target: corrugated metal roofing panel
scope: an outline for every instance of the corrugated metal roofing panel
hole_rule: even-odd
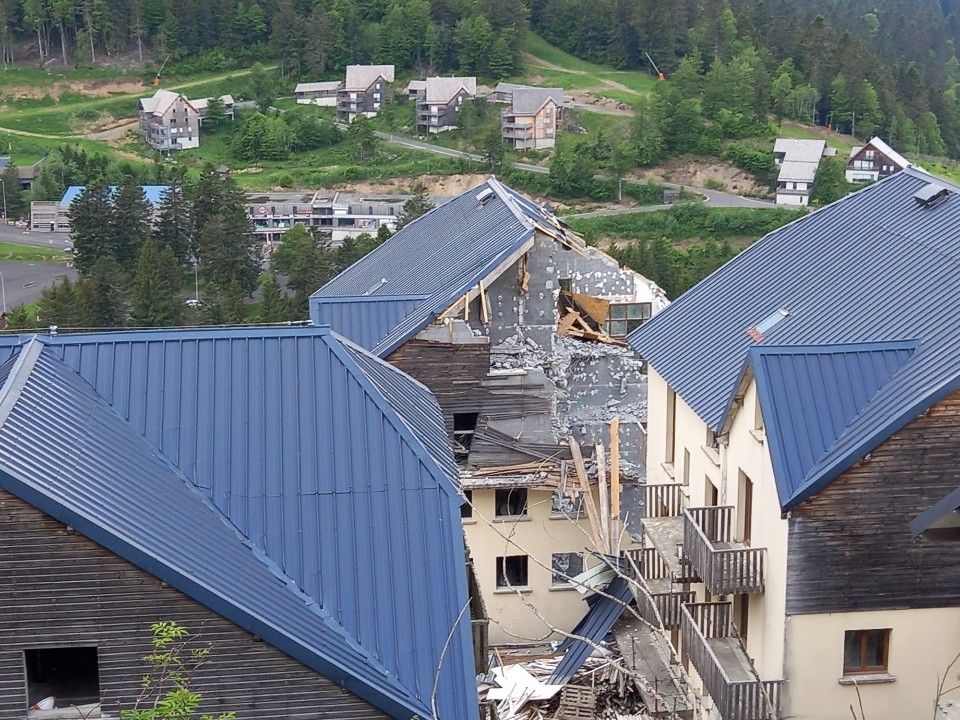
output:
[[[353,347],[346,351],[329,329],[312,327],[77,334],[44,339],[48,350],[87,381],[127,423],[163,453],[250,540],[400,682],[421,705],[417,713],[426,718],[441,656],[443,660],[437,692],[438,711],[446,717],[477,717],[469,617],[459,616],[467,598],[458,495],[450,480],[451,461],[438,443],[439,409],[427,402],[422,386]],[[8,354],[17,338],[0,338]],[[358,666],[351,671],[361,677],[372,669]]]
[[[71,370],[34,341],[20,352],[25,361],[16,370],[17,388],[5,387],[0,444],[0,481],[4,488],[190,596],[326,676],[341,679],[350,690],[399,718],[422,710],[425,706],[338,624],[330,613],[301,592],[270,560],[246,543],[245,539],[203,495]]]
[[[922,208],[912,196],[931,179],[925,172],[909,168],[769,234],[678,299],[630,335],[629,341],[713,430],[720,430],[750,348],[756,344],[745,331],[782,306],[791,314],[767,333],[763,341],[782,345],[811,345],[912,340],[922,343],[894,381],[886,384],[807,474],[807,484],[825,483],[906,423],[920,410],[941,398],[960,377],[960,355],[956,351],[959,330],[952,320],[960,278],[960,188],[950,185],[951,197],[933,208]]]
[[[575,636],[586,638],[592,642],[575,639],[565,641],[566,654],[557,666],[547,683],[553,685],[562,685],[569,681],[594,650],[594,645],[599,643],[604,639],[623,612],[632,600],[632,593],[628,583],[623,577],[617,576],[600,595],[593,596],[595,600],[584,617],[571,634]]]
[[[764,427],[780,499],[783,506],[806,499],[805,479],[808,472],[844,432],[851,422],[869,403],[879,390],[910,358],[917,346],[915,341],[825,346],[793,346],[753,347],[750,356],[764,421]]]
[[[315,296],[310,298],[311,322],[317,326],[328,325],[335,331],[368,351],[373,349],[405,319],[417,310],[428,297],[421,295],[405,296],[329,297],[319,297]]]

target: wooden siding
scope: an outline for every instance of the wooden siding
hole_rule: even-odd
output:
[[[955,393],[884,442],[868,458],[841,475],[815,496],[794,510],[789,521],[788,568],[786,614],[797,614],[890,609],[948,607],[960,605],[960,543],[938,542],[911,537],[908,526],[910,520],[960,485],[960,393]]]
[[[236,711],[239,720],[274,720],[299,718],[362,719],[388,717],[369,704],[180,593],[18,499],[0,489],[0,720],[22,720],[26,715],[27,700],[24,673],[24,649],[72,646],[97,646],[99,658],[100,688],[104,711],[114,716],[131,706],[147,668],[141,660],[150,650],[150,624],[162,619],[179,622],[212,646],[210,662],[199,670],[192,687],[203,695],[203,712]]]

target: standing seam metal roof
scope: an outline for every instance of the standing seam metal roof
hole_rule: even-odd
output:
[[[178,586],[194,598],[268,640],[274,636],[282,649],[395,717],[432,717],[431,700],[439,665],[438,712],[445,717],[477,717],[469,617],[459,616],[467,598],[456,476],[437,404],[422,386],[355,347],[345,345],[327,327],[102,333],[46,338],[41,367],[63,363],[59,389],[38,399],[30,413],[38,442],[22,443],[5,458],[18,482],[50,483],[38,472],[26,476],[38,454],[64,445],[59,415],[102,417],[91,405],[108,404],[118,420],[69,433],[71,441],[87,432],[97,441],[59,460],[71,465],[71,486],[86,494],[55,498],[67,513],[86,512],[85,501],[105,509],[85,526],[92,534],[114,535],[126,520],[115,516],[117,505],[98,496],[112,469],[142,464],[143,447],[167,467],[165,477],[181,477],[205,497],[208,510],[230,520],[246,544],[310,602],[330,626],[319,630],[269,594],[273,636],[226,606],[260,607],[245,585],[247,572],[222,562],[216,542],[196,543],[196,532],[166,533],[162,514],[136,518],[144,524],[144,553],[124,556],[152,573],[182,562],[207,567],[221,585],[213,595],[194,585]],[[19,338],[0,338],[7,361],[0,371],[10,373],[10,357],[22,353]],[[83,397],[84,408],[70,415],[72,397]],[[343,637],[340,650],[320,638]],[[49,443],[39,440],[39,433],[57,433]],[[82,394],[80,376],[94,388]],[[160,473],[144,469],[137,477]],[[130,433],[143,438],[131,445]]]
[[[804,476],[807,495],[816,491],[931,405],[949,394],[960,380],[960,333],[955,322],[956,288],[960,286],[960,188],[938,181],[951,192],[945,202],[925,208],[912,197],[931,182],[929,174],[909,168],[765,236],[631,334],[628,340],[711,429],[721,431],[749,351],[758,344],[745,332],[779,308],[786,308],[790,314],[769,331],[762,342],[786,346],[822,345],[917,340],[918,348],[850,422]]]
[[[334,329],[382,358],[415,334],[496,268],[505,259],[533,237],[533,220],[539,218],[541,211],[531,202],[518,196],[492,178],[418,218],[313,294],[311,301],[311,315],[314,323],[337,320],[343,323]],[[376,307],[383,321],[375,323],[379,340],[374,344],[354,313],[360,310],[359,301],[378,296],[390,301]],[[331,303],[345,304],[349,299],[354,307],[340,305],[344,313],[333,312]],[[410,301],[402,307],[403,319],[398,321],[398,307],[404,299]],[[482,203],[476,199],[488,189],[492,194]]]

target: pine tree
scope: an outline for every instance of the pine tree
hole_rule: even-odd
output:
[[[396,229],[398,230],[427,212],[435,206],[429,199],[426,187],[422,182],[418,181],[413,185],[413,196],[406,201],[397,220]]]
[[[169,247],[179,265],[184,268],[188,267],[192,260],[192,247],[193,227],[191,207],[185,197],[182,186],[172,185],[163,193],[159,207],[157,220],[153,235],[160,245]]]
[[[117,189],[113,199],[113,206],[109,221],[111,237],[111,255],[125,272],[132,273],[135,268],[140,250],[145,240],[149,237],[153,209],[139,184],[128,179]]]
[[[86,317],[82,307],[77,285],[68,278],[64,278],[61,282],[43,290],[39,302],[38,316],[40,326],[57,326],[63,328],[76,328],[86,326]]]
[[[29,313],[24,305],[19,305],[11,310],[7,315],[4,329],[9,330],[21,330],[36,327],[36,323],[34,317]]]
[[[110,201],[110,190],[105,184],[100,183],[93,185],[88,185],[83,193],[73,201],[68,212],[70,221],[75,259],[74,264],[81,276],[86,275],[100,258],[110,256],[113,250],[113,229],[109,220],[112,214],[112,205]]]
[[[270,258],[273,271],[288,277],[287,287],[292,291],[299,308],[306,308],[309,296],[336,275],[340,267],[338,261],[342,249],[335,251],[331,248],[329,233],[311,231],[301,225],[296,225],[284,234],[280,245]],[[352,238],[347,238],[344,244],[352,246],[356,241]]]
[[[86,277],[80,279],[76,285],[79,303],[83,314],[82,327],[105,328],[122,327],[125,323],[127,315],[126,301],[127,287],[127,277],[124,271],[112,257],[106,256],[98,259],[89,270]]]
[[[287,319],[287,305],[283,294],[273,273],[264,273],[260,286],[261,292],[261,298],[256,319],[257,323],[278,323]]]
[[[247,322],[247,313],[244,298],[249,293],[245,293],[239,278],[234,276],[221,294],[221,303],[225,320],[227,324],[242,324]]]
[[[0,176],[0,180],[2,180],[3,208],[6,213],[5,221],[17,220],[24,212],[26,204],[21,185],[18,168],[11,160]]]
[[[242,210],[238,212],[224,212],[216,215],[208,220],[197,239],[197,255],[200,274],[205,282],[210,283],[220,288],[225,288],[235,281],[246,295],[253,292],[256,287],[261,269],[261,246],[250,230],[249,222]]]
[[[182,279],[182,271],[171,249],[167,246],[160,247],[152,237],[144,243],[139,255],[131,295],[131,323],[137,327],[168,327],[178,325],[183,317],[184,305],[178,295]]]

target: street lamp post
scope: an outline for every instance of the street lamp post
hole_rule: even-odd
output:
[[[3,212],[4,224],[8,224],[7,211],[6,197],[5,190],[5,184],[2,178],[0,178],[0,189],[2,189],[3,205]]]
[[[5,294],[5,283],[2,272],[0,272],[0,292],[2,292],[2,311],[4,315],[7,313],[6,299]]]

